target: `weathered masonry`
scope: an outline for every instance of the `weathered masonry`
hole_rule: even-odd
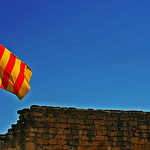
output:
[[[30,109],[25,109],[18,111],[20,115],[16,125],[12,125],[12,129],[9,129],[7,134],[3,135],[0,135],[0,150],[150,150],[150,112],[134,111],[103,110],[84,109],[66,108],[55,107],[41,106],[37,106],[35,105],[30,107]]]

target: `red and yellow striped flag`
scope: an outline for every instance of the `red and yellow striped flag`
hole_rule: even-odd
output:
[[[24,63],[13,54],[6,48],[1,45],[0,46],[0,87],[16,95],[20,100],[27,94],[30,89],[30,87],[29,82],[32,75],[32,72],[28,65]]]

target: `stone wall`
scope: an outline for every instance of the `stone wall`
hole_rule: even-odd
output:
[[[30,109],[25,109],[18,111],[20,115],[16,125],[12,125],[12,129],[9,129],[7,134],[3,135],[0,135],[0,150],[150,150],[150,112],[134,111],[103,110],[84,109],[66,108],[55,107],[39,106],[30,106]]]

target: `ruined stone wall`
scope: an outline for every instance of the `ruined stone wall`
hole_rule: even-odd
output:
[[[150,112],[133,111],[103,110],[84,109],[66,108],[53,107],[41,106],[31,106],[30,109],[25,109],[18,111],[20,115],[16,125],[12,125],[12,129],[9,129],[7,134],[3,135],[0,135],[0,150],[150,150]]]

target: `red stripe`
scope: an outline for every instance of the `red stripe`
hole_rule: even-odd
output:
[[[4,48],[1,44],[0,47],[0,61],[2,57],[5,49],[5,46]]]
[[[15,83],[14,88],[14,94],[18,96],[19,91],[23,83],[25,77],[24,76],[24,72],[26,64],[21,61],[20,72]]]
[[[4,71],[2,82],[2,84],[4,87],[4,89],[7,89],[9,81],[10,76],[12,71],[15,64],[15,61],[16,59],[12,53],[10,53],[10,57],[8,62]]]

